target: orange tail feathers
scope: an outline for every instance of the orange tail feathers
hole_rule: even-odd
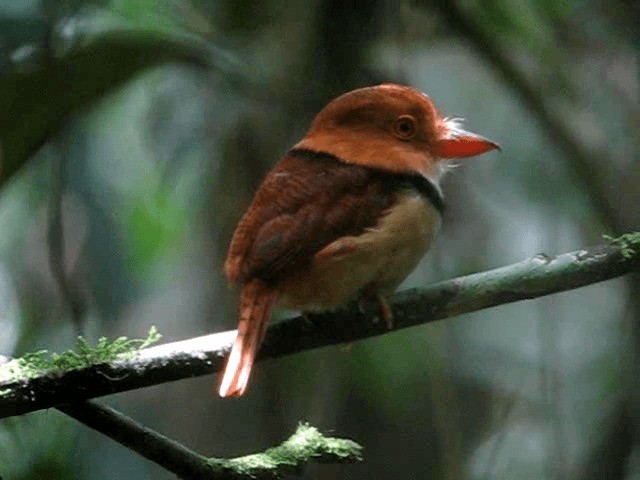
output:
[[[246,389],[255,358],[264,336],[271,312],[277,299],[277,291],[269,287],[262,280],[254,279],[247,283],[242,289],[239,314],[238,333],[234,343],[220,383],[219,392],[220,397],[241,396]]]

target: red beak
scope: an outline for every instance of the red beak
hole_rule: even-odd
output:
[[[479,135],[467,131],[461,128],[457,120],[452,120],[444,119],[445,129],[445,137],[438,141],[435,147],[434,153],[437,157],[444,158],[461,158],[479,155],[495,149],[501,150],[499,144]]]

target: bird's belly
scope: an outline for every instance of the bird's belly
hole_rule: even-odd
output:
[[[441,221],[440,214],[427,200],[411,191],[398,193],[398,200],[381,219],[377,226],[369,229],[359,236],[345,237],[337,240],[326,248],[346,246],[345,252],[326,257],[316,255],[309,267],[290,276],[281,285],[281,295],[278,303],[280,307],[303,310],[316,310],[331,309],[349,301],[365,288],[372,287],[384,294],[393,292],[398,286],[411,272],[428,249]],[[335,248],[340,253],[341,248]]]

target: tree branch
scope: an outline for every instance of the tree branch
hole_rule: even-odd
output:
[[[63,224],[63,196],[65,189],[66,159],[60,147],[59,139],[54,139],[52,148],[53,152],[51,179],[51,190],[48,208],[48,220],[47,239],[49,267],[58,287],[63,302],[69,309],[76,334],[83,335],[83,327],[86,310],[86,302],[65,270],[65,238]]]
[[[423,289],[413,289],[396,294],[390,302],[394,317],[394,331],[494,306],[556,293],[599,282],[640,270],[640,233],[625,235],[609,243],[553,257],[542,254],[512,265],[435,284]],[[209,374],[222,370],[225,357],[236,334],[234,330],[144,349],[135,357],[68,371],[45,372],[30,378],[10,378],[0,382],[0,418],[23,414],[31,411],[185,378]],[[356,305],[350,305],[336,312],[289,319],[270,326],[259,359],[272,358],[306,350],[353,341],[391,332],[379,318],[378,308],[373,305],[361,309]]]
[[[95,401],[88,401],[70,405],[58,405],[59,410],[86,425],[104,434],[148,459],[157,463],[168,470],[182,478],[191,478],[195,479],[214,478],[207,462],[207,458],[189,449],[181,444],[145,427],[125,415]]]
[[[58,409],[88,426],[102,433],[182,478],[193,480],[218,480],[269,478],[279,478],[282,474],[293,471],[299,471],[303,465],[311,461],[339,463],[351,463],[361,460],[361,446],[350,440],[325,437],[316,429],[307,425],[300,425],[295,433],[279,446],[271,448],[262,453],[231,459],[207,458],[168,438],[138,423],[134,420],[111,408],[94,401],[88,401],[77,404],[59,406]]]

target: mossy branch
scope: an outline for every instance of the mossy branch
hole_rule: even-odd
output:
[[[119,412],[93,401],[88,401],[80,404],[59,406],[61,411],[90,427],[97,430],[182,478],[193,480],[221,480],[274,479],[280,478],[284,473],[299,472],[309,462],[351,463],[362,460],[362,447],[350,440],[323,436],[317,429],[306,424],[300,424],[296,432],[287,440],[280,445],[269,449],[264,452],[231,459],[208,458],[193,451],[181,444],[147,428]]]
[[[34,378],[48,374],[57,375],[63,372],[86,369],[103,363],[133,358],[143,349],[157,342],[162,337],[154,326],[152,326],[146,339],[129,339],[125,337],[121,337],[111,340],[106,337],[100,337],[95,345],[91,345],[82,335],[77,338],[75,348],[70,349],[63,353],[51,353],[46,350],[41,350],[29,353],[20,358],[14,359],[0,366],[0,382],[5,382],[17,378]]]
[[[395,320],[393,330],[388,330],[379,317],[379,309],[374,305],[363,310],[354,304],[332,313],[290,319],[270,326],[259,359],[271,358],[320,347],[354,341],[502,304],[539,297],[591,284],[640,270],[640,233],[629,233],[601,245],[553,257],[541,254],[518,263],[493,270],[453,279],[424,288],[401,292],[389,300]],[[21,414],[36,410],[185,378],[213,373],[222,369],[225,357],[236,334],[235,330],[139,350],[132,358],[122,358],[66,370],[46,369],[25,374],[18,371],[6,376],[6,367],[0,367],[0,418]]]
[[[262,453],[254,454],[228,460],[211,458],[208,462],[213,468],[232,473],[233,478],[278,478],[284,473],[299,473],[302,466],[312,461],[324,463],[351,463],[362,460],[362,447],[351,440],[323,436],[317,429],[303,422],[290,438],[278,446],[269,449]]]

